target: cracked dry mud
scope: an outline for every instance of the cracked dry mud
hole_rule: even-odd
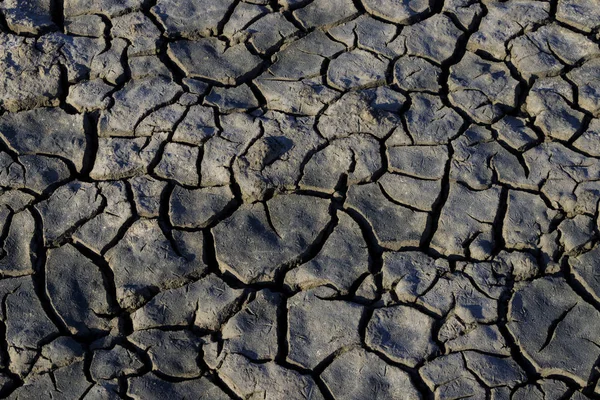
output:
[[[283,400],[462,399],[519,400],[600,399],[600,2],[589,0],[0,0],[0,397],[12,399],[252,399]]]

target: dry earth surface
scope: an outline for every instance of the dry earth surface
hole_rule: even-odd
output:
[[[547,400],[600,398],[600,234],[598,223],[600,185],[600,2],[591,0],[0,0],[0,397],[12,399],[250,399],[257,400],[484,399]]]

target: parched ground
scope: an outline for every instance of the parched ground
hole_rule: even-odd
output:
[[[600,398],[600,76],[600,2],[591,0],[0,0],[0,397],[12,399],[218,399],[273,400],[484,399],[547,400]]]

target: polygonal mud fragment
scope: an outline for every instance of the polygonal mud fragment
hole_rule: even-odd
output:
[[[110,329],[108,314],[112,313],[104,283],[104,278],[101,269],[69,243],[59,248],[48,250],[46,265],[46,289],[51,302],[58,315],[73,334],[85,334]]]
[[[98,184],[100,194],[106,202],[102,212],[90,220],[85,223],[74,232],[73,237],[76,241],[80,242],[96,252],[100,253],[115,239],[122,227],[132,216],[131,204],[129,203],[126,185],[122,182],[102,182]]]
[[[290,22],[286,18],[282,13],[270,13],[263,16],[251,24],[244,30],[244,34],[248,35],[248,43],[258,52],[264,54],[272,51],[286,39],[297,31],[296,27]]]
[[[35,360],[43,342],[47,342],[49,338],[57,334],[58,330],[46,314],[36,293],[30,276],[20,278],[0,280],[0,292],[4,301],[2,316],[6,329],[5,338],[6,336],[7,351],[10,362],[10,371],[22,377],[27,374]],[[6,364],[7,359],[1,361]]]
[[[420,373],[425,382],[435,394],[436,398],[463,398],[472,397],[477,398],[481,396],[485,397],[486,389],[504,387],[513,388],[526,379],[524,371],[511,358],[503,358],[469,351],[462,353],[456,353],[441,357],[427,364],[420,369]]]
[[[515,150],[521,151],[535,143],[538,139],[537,135],[532,129],[528,127],[524,119],[511,116],[506,116],[491,126],[492,128],[497,134],[498,140],[506,144]]]
[[[230,353],[241,354],[253,360],[272,360],[276,357],[278,350],[278,314],[282,298],[280,294],[267,289],[257,292],[255,299],[248,303],[223,326],[222,335],[224,342],[224,350]]]
[[[541,190],[550,202],[551,207],[564,210],[569,213],[573,213],[584,205],[584,199],[593,192],[576,190],[589,185],[588,189],[593,189],[594,182],[600,179],[600,161],[594,158],[585,156],[578,152],[572,150],[557,142],[539,144],[523,154],[526,164],[532,166],[527,181],[518,184],[534,190]],[[588,208],[593,207],[589,204]]]
[[[360,277],[368,272],[369,262],[368,250],[360,229],[359,225],[346,214],[338,213],[339,222],[316,257],[304,264],[297,267],[286,274],[285,283],[295,289],[305,290],[316,286],[329,285],[334,287],[342,294],[347,294]]]
[[[421,16],[431,10],[431,2],[427,0],[413,0],[400,2],[380,0],[363,0],[363,4],[367,12],[379,17],[397,24],[402,24],[406,25],[416,18]]]
[[[385,76],[388,65],[388,61],[380,58],[369,52],[360,49],[356,49],[349,52],[344,53],[334,59],[329,63],[328,74],[328,81],[331,86],[340,90],[346,90],[353,89],[381,84],[385,82]]]
[[[438,348],[431,336],[435,319],[411,307],[405,306],[396,306],[394,307],[376,309],[373,314],[366,328],[366,344],[372,349],[379,351],[394,361],[413,368],[428,359],[437,352]]]
[[[121,90],[113,94],[114,104],[108,111],[104,111],[100,117],[98,124],[98,135],[101,137],[116,136],[134,136],[135,128],[148,113],[172,101],[181,92],[181,88],[168,79],[163,77],[153,77],[128,82]]]
[[[248,51],[244,44],[238,44],[227,48],[226,43],[216,38],[204,38],[197,41],[186,41],[182,40],[170,43],[168,49],[168,54],[189,77],[203,78],[226,85],[237,85],[246,79],[246,75],[250,74],[260,66],[262,60]]]
[[[140,80],[146,78],[160,76],[170,79],[173,77],[171,72],[163,62],[155,55],[149,55],[147,56],[137,56],[128,59],[129,72],[131,80]]]
[[[243,199],[250,202],[265,199],[270,191],[281,192],[295,189],[300,176],[301,167],[310,154],[319,148],[326,141],[314,130],[314,119],[307,117],[293,117],[278,113],[269,115],[277,119],[265,118],[261,120],[264,134],[258,140],[251,144],[243,156],[237,158],[233,164],[233,172],[241,190]]]
[[[157,180],[149,176],[140,176],[133,178],[129,181],[131,185],[137,213],[141,216],[150,218],[159,216],[160,204],[160,200],[167,183],[162,181]]]
[[[445,106],[440,97],[429,94],[424,94],[418,93],[411,95],[412,103],[410,109],[404,114],[409,134],[415,144],[422,145],[446,144],[449,140],[457,135],[464,121],[458,113],[451,108]]]
[[[420,297],[415,302],[441,317],[447,315],[452,309],[459,318],[468,323],[476,322],[481,323],[497,322],[499,317],[498,312],[498,301],[476,287],[472,282],[468,275],[461,273],[446,273],[440,275],[434,285],[430,288]]]
[[[121,61],[125,55],[125,51],[128,45],[124,39],[116,38],[110,42],[112,43],[110,49],[94,57],[91,63],[90,79],[95,79],[99,78],[105,80],[109,83],[115,85],[123,82],[125,78],[125,67]],[[134,78],[133,71],[131,76],[132,80]]]
[[[70,35],[75,35],[91,37],[101,37],[104,33],[105,25],[100,15],[84,15],[76,17],[64,19],[64,32]]]
[[[513,182],[526,179],[526,172],[518,158],[494,140],[493,132],[485,127],[477,125],[473,125],[452,143],[454,150],[453,158],[450,165],[450,179],[462,183],[475,190],[484,190],[492,186],[495,179],[501,182]]]
[[[491,299],[499,300],[506,291],[506,287],[513,276],[514,264],[520,262],[527,262],[527,259],[524,260],[517,257],[507,257],[505,253],[501,253],[493,262],[458,262],[456,266],[456,270],[463,272],[470,278],[477,289]],[[527,269],[527,266],[522,269]]]
[[[70,36],[56,32],[40,37],[36,44],[41,51],[55,55],[66,70],[66,77],[69,83],[74,83],[86,78],[91,73],[94,59],[104,51],[105,45],[104,41],[98,38],[94,38]]]
[[[241,112],[259,107],[260,104],[250,87],[246,83],[232,88],[213,87],[205,99],[205,104],[216,106],[221,113]]]
[[[184,188],[180,186],[176,186],[171,195],[169,211],[171,221],[174,226],[188,228],[203,228],[214,222],[219,216],[224,211],[231,205],[234,200],[234,196],[229,187],[225,186],[220,187],[204,188],[192,190]]]
[[[437,358],[423,366],[419,371],[419,373],[427,386],[433,391],[436,399],[484,398],[486,397],[486,388],[481,386],[476,376],[466,368],[466,363],[461,353],[454,353],[449,355]]]
[[[111,36],[114,38],[122,38],[128,41],[130,45],[127,50],[128,57],[133,57],[143,55],[150,55],[157,52],[158,43],[161,33],[157,27],[153,24],[152,20],[147,17],[141,12],[136,12],[113,18],[112,21]]]
[[[17,34],[0,34],[0,137],[0,294],[4,345],[0,355],[0,396],[97,399],[212,398],[322,399],[421,398],[447,398],[582,399],[600,393],[597,376],[600,286],[596,279],[600,162],[598,13],[590,0],[433,1],[327,0],[159,0],[144,4],[139,0],[0,1],[4,27]]]
[[[64,158],[67,161],[72,163],[77,171],[81,171],[83,167],[86,140],[83,117],[82,115],[71,115],[58,108],[43,108],[35,110],[3,115],[0,119],[0,135],[13,151],[21,155],[45,154]]]
[[[52,5],[50,0],[32,0],[24,2],[20,2],[16,0],[8,0],[3,2],[0,6],[4,19],[10,30],[19,34],[32,34],[36,35],[55,26],[52,19]]]
[[[198,158],[200,154],[200,148],[177,143],[167,143],[164,148],[161,159],[155,169],[155,174],[164,179],[174,180],[181,184],[191,186],[198,186],[199,182],[199,178],[197,166]]]
[[[476,375],[489,387],[496,388],[502,386],[507,386],[512,388],[526,380],[526,374],[521,368],[513,359],[493,356],[472,351],[463,352],[466,365]]]
[[[494,222],[500,201],[500,189],[495,186],[483,191],[473,191],[458,183],[451,183],[449,194],[439,219],[437,230],[431,243],[432,247],[446,255],[463,255],[475,252],[487,255],[491,252],[494,240],[492,236]]]
[[[315,77],[321,75],[323,62],[324,64],[325,59],[331,58],[336,54],[346,50],[345,46],[338,42],[331,40],[323,31],[316,30],[301,38],[295,41],[274,56],[274,62],[267,71],[268,74],[276,78],[292,80]]]
[[[346,349],[360,344],[359,330],[359,323],[363,308],[357,304],[344,301],[324,300],[320,297],[334,294],[332,290],[322,288],[314,290],[299,293],[289,299],[287,303],[288,333],[287,331],[288,351],[287,360],[292,363],[308,369],[312,369],[321,363],[326,358],[339,350]]]
[[[600,11],[596,3],[592,0],[559,0],[557,5],[556,16],[557,20],[582,31],[589,32],[600,26]]]
[[[590,247],[595,236],[594,227],[595,229],[595,222],[592,217],[584,215],[577,215],[572,218],[566,219],[559,224],[558,229],[560,233],[560,242],[565,252],[572,254],[583,250]]]
[[[355,15],[357,11],[352,0],[317,0],[293,12],[294,17],[299,21],[302,26],[306,29],[316,28],[330,25]]]
[[[66,17],[70,17],[88,14],[100,14],[110,17],[125,13],[129,10],[136,10],[140,8],[142,4],[142,0],[64,0],[64,13]]]
[[[222,270],[233,274],[245,283],[269,281],[274,278],[281,267],[295,261],[319,236],[329,221],[328,204],[326,200],[305,196],[293,195],[275,196],[267,203],[270,219],[266,214],[264,206],[259,203],[252,205],[243,205],[231,216],[213,229],[216,249],[216,256]]]
[[[539,267],[538,262],[532,254],[527,252],[506,251],[502,250],[494,259],[494,261],[505,264],[509,267],[516,282],[519,281],[529,280],[539,274]]]
[[[427,146],[412,145],[408,146],[396,146],[388,147],[387,151],[387,155],[389,166],[389,171],[411,176],[421,179],[434,180],[442,179],[444,175],[448,158],[448,148],[445,146]]]
[[[491,123],[499,118],[506,112],[511,110],[517,105],[518,81],[511,77],[509,69],[504,64],[487,61],[471,52],[466,52],[461,61],[450,68],[450,75],[448,85],[450,93],[449,97],[453,104],[462,109],[474,120],[481,123]]]
[[[203,397],[213,400],[226,400],[230,398],[217,386],[206,378],[202,378],[177,382],[166,381],[161,379],[150,373],[141,376],[128,379],[127,395],[134,399],[139,400],[166,398],[178,398],[182,399]]]
[[[542,379],[519,388],[513,393],[513,399],[518,400],[558,400],[564,398],[568,390],[567,386],[564,382],[552,379]],[[571,397],[572,400],[575,397]]]
[[[352,185],[368,181],[382,168],[380,149],[380,144],[373,136],[356,134],[349,137],[332,140],[328,146],[313,155],[304,167],[303,176],[299,183],[299,187],[332,193],[336,190],[342,179],[346,177],[346,185]]]
[[[21,162],[20,164],[18,158],[12,156],[6,152],[2,151],[0,154],[0,185],[9,188],[23,188],[25,181],[25,169]]]
[[[92,183],[76,181],[73,181],[57,189],[48,199],[38,203],[35,207],[41,215],[43,226],[44,240],[47,245],[54,243],[61,240],[65,234],[68,234],[101,211],[104,201],[97,186]]]
[[[542,375],[559,374],[567,376],[584,386],[600,353],[596,344],[600,340],[599,333],[600,325],[599,312],[575,293],[563,278],[555,277],[545,277],[529,282],[525,282],[518,285],[509,305],[509,319],[508,328],[523,352],[536,366]]]
[[[155,160],[163,142],[168,137],[167,133],[157,133],[153,137],[147,138],[143,137],[137,138],[98,138],[98,147],[94,166],[90,174],[90,178],[98,180],[108,180],[119,179],[144,175],[148,172],[149,165]]]
[[[557,212],[547,207],[540,197],[530,193],[510,190],[508,195],[506,216],[503,225],[503,238],[507,247],[516,249],[531,248],[535,248],[539,246],[541,236],[549,232],[553,219],[557,216]]]
[[[599,259],[600,247],[597,246],[590,251],[575,257],[569,257],[569,264],[571,268],[571,272],[578,283],[583,286],[590,295],[598,302],[600,298],[600,277],[597,273]]]
[[[372,302],[376,301],[379,295],[377,285],[375,279],[373,275],[367,275],[362,281],[358,287],[355,292],[355,298],[360,302]]]
[[[478,0],[446,0],[442,10],[446,13],[452,14],[457,22],[466,30],[472,30],[479,16],[483,13],[483,9]]]
[[[377,183],[355,186],[349,189],[346,203],[348,207],[360,213],[360,215],[368,221],[380,245],[386,248],[394,250],[407,246],[418,246],[427,230],[427,223],[428,213],[420,212],[392,202],[382,193],[381,188]]]
[[[117,345],[110,349],[102,349],[94,351],[93,357],[90,366],[90,371],[91,377],[95,380],[108,380],[138,373],[144,367],[143,363],[136,354],[120,345]]]
[[[85,351],[81,344],[80,344],[71,337],[65,336],[60,336],[51,342],[43,346],[40,353],[40,357],[37,361],[32,370],[32,373],[44,373],[56,368],[64,367],[84,360]]]
[[[190,278],[201,274],[206,267],[200,253],[184,257],[178,254],[181,249],[174,248],[161,229],[157,220],[142,219],[133,223],[119,242],[106,253],[105,257],[114,274],[117,294],[120,305],[125,308],[136,308],[143,304],[145,298],[159,290],[183,284]],[[186,244],[186,238],[184,237],[178,247]],[[201,236],[202,232],[196,232],[193,236]]]
[[[204,146],[204,152],[201,167],[201,182],[202,186],[221,186],[231,184],[230,169],[236,155],[242,155],[245,149],[249,145],[263,134],[262,120],[243,113],[231,113],[233,114],[221,115],[220,119],[223,130],[220,136],[213,136]]]
[[[510,41],[507,48],[510,52],[511,61],[516,67],[525,79],[558,75],[565,65],[573,65],[580,61],[589,59],[600,54],[600,49],[597,44],[580,34],[576,33],[556,24],[551,24],[543,26],[534,32],[529,32]]]
[[[306,79],[299,81],[280,80],[276,78],[272,78],[268,75],[261,75],[261,77],[254,82],[266,100],[269,109],[282,112],[301,115],[314,116],[337,96],[337,92],[323,85],[320,79]]]
[[[218,131],[218,128],[215,123],[215,112],[212,108],[198,105],[194,105],[189,108],[188,112],[178,125],[173,136],[174,141],[195,145],[199,145],[215,135]]]
[[[7,190],[5,191],[0,191],[0,223],[8,228],[8,223],[10,223],[9,217],[14,214],[20,213],[33,203],[35,199],[34,196],[25,193],[21,191],[13,190]],[[24,215],[17,219],[21,222],[23,222],[30,218],[34,218],[31,216]],[[29,229],[34,226],[29,222],[25,222],[22,227]],[[16,234],[25,238],[29,234]],[[28,238],[33,240],[33,236]]]
[[[87,379],[84,370],[84,361],[79,361],[67,366],[55,369],[51,374],[30,375],[24,380],[23,385],[17,388],[8,398],[12,400],[24,400],[33,398],[44,399],[62,398],[69,399],[78,399],[83,397],[92,384]]]
[[[406,56],[399,59],[394,65],[394,80],[395,84],[402,89],[408,91],[429,91],[436,92],[440,90],[439,78],[442,70],[437,66],[422,58],[411,56]]]
[[[134,329],[138,330],[168,326],[178,326],[182,327],[194,325],[203,330],[218,330],[239,299],[242,294],[241,290],[232,289],[216,276],[210,275],[200,280],[186,285],[179,288],[163,291],[157,295],[149,302],[141,308],[132,313],[132,321]]]
[[[468,187],[475,190],[484,190],[489,188],[498,174],[495,169],[495,158],[506,151],[497,143],[493,139],[492,132],[484,127],[477,125],[472,125],[465,133],[456,139],[453,143],[454,154],[450,163],[450,179],[464,184]]]
[[[116,400],[120,399],[118,392],[119,392],[118,381],[114,380],[108,381],[103,381],[95,385],[87,392],[83,398],[83,400]]]
[[[173,132],[174,129],[180,125],[180,122],[188,110],[189,105],[198,101],[198,97],[190,93],[183,93],[176,103],[170,104],[163,107],[159,107],[156,111],[152,111],[148,116],[144,117],[135,128],[135,136],[152,136],[157,133],[162,132]],[[177,141],[174,137],[173,140]]]
[[[60,81],[61,72],[59,67],[53,59],[55,55],[42,53],[36,49],[34,43],[16,35],[0,34],[0,49],[3,54],[11,54],[11,57],[1,58],[0,63],[0,107],[12,112],[40,107],[55,106],[59,105]]]
[[[600,117],[600,60],[596,59],[593,59],[586,62],[580,67],[569,72],[568,77],[577,87],[578,97],[578,105],[582,108],[590,112],[596,117]]]
[[[404,52],[404,47],[393,41],[396,35],[397,28],[393,24],[385,23],[366,14],[363,14],[357,18],[335,27],[331,28],[328,32],[332,37],[338,41],[343,42],[348,48],[352,48],[356,42],[358,48],[379,54],[392,59]]]
[[[425,294],[432,285],[439,275],[449,271],[449,266],[448,262],[442,259],[436,260],[420,252],[410,251],[406,252],[386,252],[383,254],[382,279],[382,286],[384,290],[393,290],[398,299],[403,302],[414,302],[421,296]]]
[[[158,0],[151,11],[162,25],[169,37],[178,37],[195,38],[199,36],[208,36],[212,34],[216,34],[220,24],[234,3],[234,0],[187,0],[183,1],[163,0]]]
[[[491,354],[506,356],[510,356],[510,348],[496,325],[486,325],[473,322],[464,322],[455,315],[453,315],[446,320],[437,333],[437,338],[443,343],[446,350],[450,352],[456,352],[470,350]]]
[[[2,252],[0,256],[0,272],[6,276],[14,276],[29,275],[33,273],[33,260],[34,252],[32,248],[34,238],[36,231],[35,221],[31,213],[27,209],[12,215],[6,236],[3,240],[2,245]],[[7,229],[6,225],[3,229]]]
[[[322,135],[329,139],[349,136],[353,133],[369,133],[381,139],[401,125],[401,119],[396,113],[402,108],[406,99],[402,94],[387,87],[380,87],[375,89],[370,89],[346,93],[332,105],[328,107],[318,121],[317,127]]]
[[[434,206],[438,199],[442,188],[441,181],[433,181],[414,178],[407,176],[387,173],[378,180],[383,193],[397,203],[411,207],[421,211],[429,212],[433,211]]]
[[[146,351],[152,363],[154,370],[174,378],[192,378],[199,377],[201,373],[197,360],[201,346],[202,340],[189,331],[164,331],[157,329],[153,329],[135,332],[131,335],[127,339],[140,348]]]
[[[276,400],[322,400],[323,397],[318,387],[310,375],[302,375],[296,371],[282,367],[273,362],[259,363],[253,363],[242,355],[234,354],[227,354],[217,372],[220,379],[237,395],[243,398],[255,397]]]
[[[250,3],[242,2],[238,3],[223,27],[223,34],[228,37],[236,38],[244,34],[244,28],[250,25],[253,21],[257,20],[262,16],[269,14],[271,10],[269,8],[265,7],[268,2],[264,0],[248,2]]]
[[[100,109],[104,109],[109,105],[108,93],[114,89],[113,87],[107,84],[102,79],[96,79],[88,81],[84,81],[75,85],[70,87],[69,94],[67,97],[67,103],[74,107],[80,112],[97,110]]]
[[[449,17],[443,14],[437,14],[416,24],[404,28],[397,40],[403,40],[406,46],[407,54],[421,57],[435,62],[439,64],[443,63],[452,57],[457,47],[459,40],[463,33],[452,21]]]
[[[527,0],[517,0],[508,2],[490,2],[486,5],[487,13],[483,18],[477,31],[473,33],[469,39],[467,47],[471,52],[482,51],[497,59],[502,60],[507,56],[506,42],[522,32],[528,32],[549,17],[550,6],[547,2]]]
[[[418,390],[414,387],[408,374],[399,368],[389,365],[379,357],[362,349],[355,349],[337,357],[323,372],[321,376],[325,384],[335,399],[342,399],[357,400],[371,398],[380,398],[418,400],[422,398]]]
[[[566,81],[559,77],[538,79],[531,89],[526,101],[526,111],[535,118],[534,122],[546,135],[556,139],[567,141],[577,133],[580,129],[584,115],[583,113],[573,108],[570,103],[573,103],[574,97],[572,88]]]

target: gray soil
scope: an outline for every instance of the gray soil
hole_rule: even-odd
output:
[[[27,400],[182,399],[306,400],[441,399],[531,400],[600,399],[600,3],[589,0],[0,0],[0,398]]]

